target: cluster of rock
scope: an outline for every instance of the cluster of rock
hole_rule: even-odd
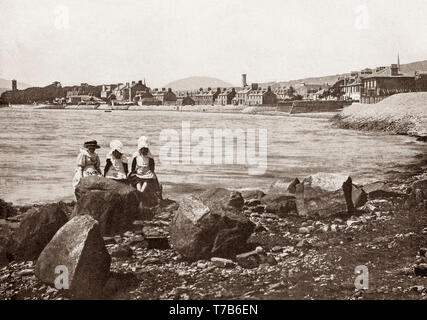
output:
[[[103,237],[122,233],[131,229],[136,219],[148,219],[161,209],[161,200],[154,194],[142,194],[130,186],[102,177],[87,177],[82,179],[76,190],[77,201],[69,217],[60,204],[50,204],[32,208],[21,216],[14,219],[20,223],[13,223],[7,222],[0,224],[0,235],[1,239],[0,252],[0,264],[7,264],[10,260],[21,261],[36,261],[35,275],[43,282],[61,289],[68,289],[73,297],[82,299],[97,298],[102,295],[104,286],[108,279],[111,259],[105,246]]]
[[[210,264],[226,268],[238,265],[248,270],[263,265],[272,266],[279,263],[275,256],[248,240],[254,232],[262,230],[263,226],[256,223],[259,217],[271,220],[292,216],[304,217],[306,221],[296,231],[301,237],[294,246],[298,248],[314,246],[306,236],[316,232],[335,232],[358,227],[365,220],[354,216],[359,209],[374,213],[373,198],[408,197],[407,204],[412,205],[425,205],[427,181],[415,182],[408,195],[392,189],[385,183],[375,183],[361,187],[354,185],[350,177],[310,177],[301,181],[296,179],[290,183],[278,181],[271,186],[267,193],[257,190],[238,192],[220,188],[216,188],[182,198],[169,226],[170,246],[184,258],[202,265],[208,260]],[[99,298],[105,293],[105,286],[112,287],[110,267],[111,258],[106,246],[115,243],[114,235],[125,234],[135,227],[136,221],[140,227],[143,222],[163,213],[165,203],[154,194],[142,195],[132,187],[101,177],[88,177],[82,179],[76,190],[77,201],[72,212],[68,214],[61,205],[53,204],[32,208],[22,216],[19,224],[0,223],[0,264],[13,260],[20,261],[35,260],[35,276],[50,286],[69,290],[73,297],[84,299]],[[147,236],[141,231],[137,239],[134,235],[131,243],[144,242],[145,247],[160,248],[170,248],[164,237]],[[117,259],[134,255],[129,245],[110,250],[112,256]],[[420,275],[426,270],[426,250],[422,249],[414,267]],[[279,252],[285,257],[288,253],[283,247],[272,248],[272,252]],[[330,220],[331,224],[318,221],[318,217]]]
[[[206,191],[183,199],[180,203],[179,208],[171,223],[170,230],[170,239],[172,247],[183,256],[191,260],[204,259],[209,259],[216,264],[226,266],[231,266],[237,263],[243,267],[252,268],[264,263],[274,265],[276,261],[264,253],[262,248],[253,248],[248,243],[248,239],[253,232],[258,227],[248,218],[260,216],[273,219],[293,215],[308,217],[325,217],[342,214],[350,216],[366,203],[368,196],[366,192],[352,183],[351,178],[347,178],[340,189],[332,191],[324,189],[310,177],[301,182],[296,178],[291,184],[279,180],[273,184],[267,194],[259,190],[246,191],[242,193],[219,188]]]

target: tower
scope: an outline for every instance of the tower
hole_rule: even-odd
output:
[[[16,91],[17,89],[17,80],[13,79],[12,82],[12,91]]]
[[[247,85],[247,78],[246,80],[247,74],[242,74],[242,87],[246,87]]]

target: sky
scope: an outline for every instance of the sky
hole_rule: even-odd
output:
[[[218,78],[239,86],[242,73],[247,73],[249,82],[280,81],[335,74],[395,63],[398,51],[402,64],[427,59],[427,1],[423,0],[164,0],[71,0],[0,0],[0,77],[41,86],[59,80],[64,86],[86,82],[92,84],[127,82],[145,79],[150,88],[161,87],[174,80],[192,76],[208,76]]]

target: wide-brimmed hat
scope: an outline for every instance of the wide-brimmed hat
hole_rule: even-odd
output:
[[[138,140],[138,150],[140,150],[142,148],[149,148],[149,142],[148,137],[144,136],[141,136]]]
[[[93,147],[96,149],[102,148],[98,145],[98,144],[96,140],[90,140],[92,141],[88,141],[84,143],[84,148],[88,148]]]
[[[110,148],[112,152],[116,150],[117,151],[121,153],[123,153],[123,144],[118,140],[114,140],[110,142]]]

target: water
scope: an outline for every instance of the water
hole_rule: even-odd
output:
[[[138,111],[114,111],[110,113],[99,111],[45,110],[6,109],[0,109],[0,198],[19,204],[73,199],[72,179],[75,167],[75,160],[82,142],[91,139],[97,139],[102,148],[98,150],[103,167],[110,140],[118,139],[123,142],[125,151],[130,154],[135,151],[139,135],[148,135],[152,143],[151,150],[156,160],[156,170],[167,197],[176,198],[194,190],[217,186],[237,189],[254,188],[267,188],[271,183],[279,178],[291,179],[321,172],[351,175],[358,184],[380,179],[396,166],[411,163],[415,155],[425,152],[425,145],[407,137],[333,129],[327,119],[318,118],[207,113]],[[259,176],[248,175],[248,165],[167,165],[159,161],[159,134],[162,129],[174,129],[181,133],[182,121],[190,121],[191,128],[208,128],[212,133],[214,128],[246,129],[251,128],[268,128],[267,158],[268,162],[267,172]]]

